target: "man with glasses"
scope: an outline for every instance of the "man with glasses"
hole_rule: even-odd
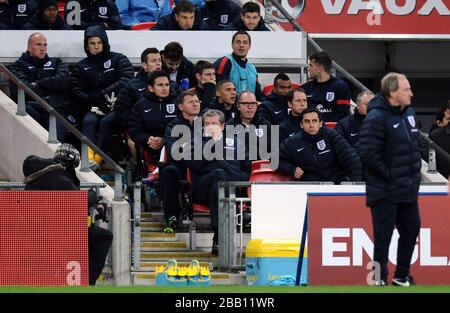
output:
[[[280,124],[279,133],[279,140],[280,144],[287,138],[292,136],[301,131],[302,129],[300,125],[301,123],[301,115],[303,111],[307,109],[307,99],[305,91],[302,88],[290,90],[287,95],[288,106],[290,110],[288,116],[286,120]]]
[[[307,109],[302,113],[301,126],[304,132],[300,132],[285,140],[280,146],[280,162],[278,170],[282,173],[293,176],[295,179],[305,181],[331,181],[338,185],[342,181],[362,181],[362,167],[360,159],[357,153],[343,137],[333,129],[322,127],[323,121],[320,112],[315,109]]]
[[[238,134],[243,130],[245,133],[245,139],[247,150],[252,153],[251,149],[257,149],[257,154],[249,154],[253,161],[254,159],[253,155],[258,159],[264,159],[260,153],[260,146],[263,140],[266,140],[267,144],[266,151],[269,152],[270,142],[270,128],[271,124],[261,116],[257,109],[259,103],[253,93],[249,91],[244,91],[239,97],[237,108],[237,114],[234,118],[227,122],[227,125],[231,125],[235,126],[235,133]],[[251,138],[256,138],[256,146],[253,147]]]

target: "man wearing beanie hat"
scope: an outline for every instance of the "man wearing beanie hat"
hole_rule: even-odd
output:
[[[38,0],[38,10],[36,15],[27,23],[23,27],[23,29],[32,30],[71,30],[72,28],[59,16],[58,12],[57,1],[55,0]]]

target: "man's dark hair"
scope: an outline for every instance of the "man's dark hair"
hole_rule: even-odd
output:
[[[246,13],[259,13],[257,14],[261,15],[260,7],[258,3],[254,2],[246,2],[242,7],[242,11],[241,13],[243,17]]]
[[[274,84],[275,86],[278,80],[286,81],[290,80],[289,76],[284,73],[280,73],[276,75],[274,79]]]
[[[322,121],[322,115],[320,111],[319,111],[315,108],[308,108],[302,112],[301,119],[301,123],[303,123],[303,119],[306,114],[311,113],[317,113],[319,120],[319,122]]]
[[[185,1],[183,0],[176,5],[173,10],[174,14],[180,15],[178,14],[180,13],[195,13],[196,10],[194,4],[193,4],[189,1]]]
[[[448,100],[448,102],[440,107],[440,108],[436,115],[436,120],[442,122],[445,116],[445,112],[448,110],[450,110],[450,100]]]
[[[247,32],[243,30],[240,30],[238,31],[233,35],[232,40],[232,44],[234,43],[235,39],[236,36],[239,35],[246,35],[248,37],[250,45],[251,43],[251,38],[248,32]]]
[[[188,96],[197,96],[196,92],[192,90],[188,90],[183,92],[177,97],[176,104],[178,105],[183,103],[184,99]]]
[[[141,61],[142,63],[146,63],[147,62],[148,54],[158,54],[159,52],[159,50],[157,48],[153,47],[149,48],[146,48],[141,54]]]
[[[202,74],[204,70],[209,69],[214,69],[214,68],[213,64],[209,62],[204,60],[201,60],[197,62],[194,69],[194,73],[197,74]]]
[[[296,89],[292,89],[287,93],[286,97],[287,95],[287,100],[290,102],[292,102],[295,93],[298,92],[304,93],[306,96],[306,91],[302,88],[294,88]]]
[[[178,61],[179,59],[180,61],[183,55],[183,48],[179,42],[172,41],[167,44],[162,52],[162,55],[163,53],[165,59],[174,60]]]
[[[148,83],[150,86],[154,87],[155,81],[157,78],[162,77],[166,77],[169,81],[170,83],[170,78],[168,74],[167,75],[164,71],[158,70],[155,71],[149,74],[149,78]]]
[[[223,85],[227,83],[231,83],[229,82],[233,83],[234,86],[234,84],[233,81],[226,79],[222,79],[224,80],[219,80],[221,81],[217,82],[216,87],[216,91],[220,90]]]
[[[313,61],[318,65],[322,65],[325,72],[330,73],[332,66],[332,60],[328,53],[324,52],[325,51],[321,51],[312,54],[307,58],[311,61]]]

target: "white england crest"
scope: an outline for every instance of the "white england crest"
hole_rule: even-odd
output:
[[[221,15],[220,19],[221,21],[221,23],[226,24],[228,21],[228,15]]]
[[[409,116],[407,117],[409,122],[412,127],[415,127],[416,126],[416,122],[415,121],[414,116]]]
[[[102,15],[106,15],[107,13],[108,8],[106,7],[99,7],[99,14]]]
[[[48,67],[52,65],[52,63],[53,62],[49,61],[43,65],[45,66],[43,67]]]
[[[255,131],[256,136],[260,138],[264,135],[264,133],[263,129],[259,128],[256,128]]]
[[[317,146],[319,150],[324,150],[326,148],[326,144],[324,140],[320,140],[322,141],[317,142]]]
[[[26,11],[27,5],[25,4],[19,4],[18,7],[18,12],[20,13],[24,13]]]
[[[334,100],[335,96],[335,93],[333,92],[327,92],[326,95],[326,100],[330,102]]]
[[[110,68],[111,64],[111,59],[105,62],[104,63],[104,68],[106,69]]]
[[[175,111],[175,104],[171,103],[173,104],[166,104],[166,111],[171,114],[172,113],[176,112]]]
[[[229,146],[234,146],[234,139],[232,138],[226,138],[226,145]]]

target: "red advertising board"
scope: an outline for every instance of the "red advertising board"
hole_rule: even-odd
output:
[[[370,209],[365,206],[365,196],[308,196],[308,268],[310,285],[368,285],[367,277],[373,277],[370,272],[372,267],[370,263],[373,253],[373,239]],[[438,195],[422,195],[419,199],[419,205],[421,217],[421,229],[412,259],[411,273],[419,284],[428,285],[450,285],[450,246],[448,242],[450,238],[450,229],[448,225],[450,218],[450,197]],[[395,268],[398,233],[395,231],[391,242],[388,266],[391,280]]]
[[[450,14],[450,1],[444,0],[281,0],[281,4],[294,18],[307,33],[346,34],[409,34],[413,35],[450,34],[450,25],[448,21]],[[274,8],[273,14],[277,21],[287,30],[292,30],[292,25]]]
[[[88,250],[87,217],[87,191],[21,191],[0,191],[0,285],[54,286],[75,285],[88,285]]]

